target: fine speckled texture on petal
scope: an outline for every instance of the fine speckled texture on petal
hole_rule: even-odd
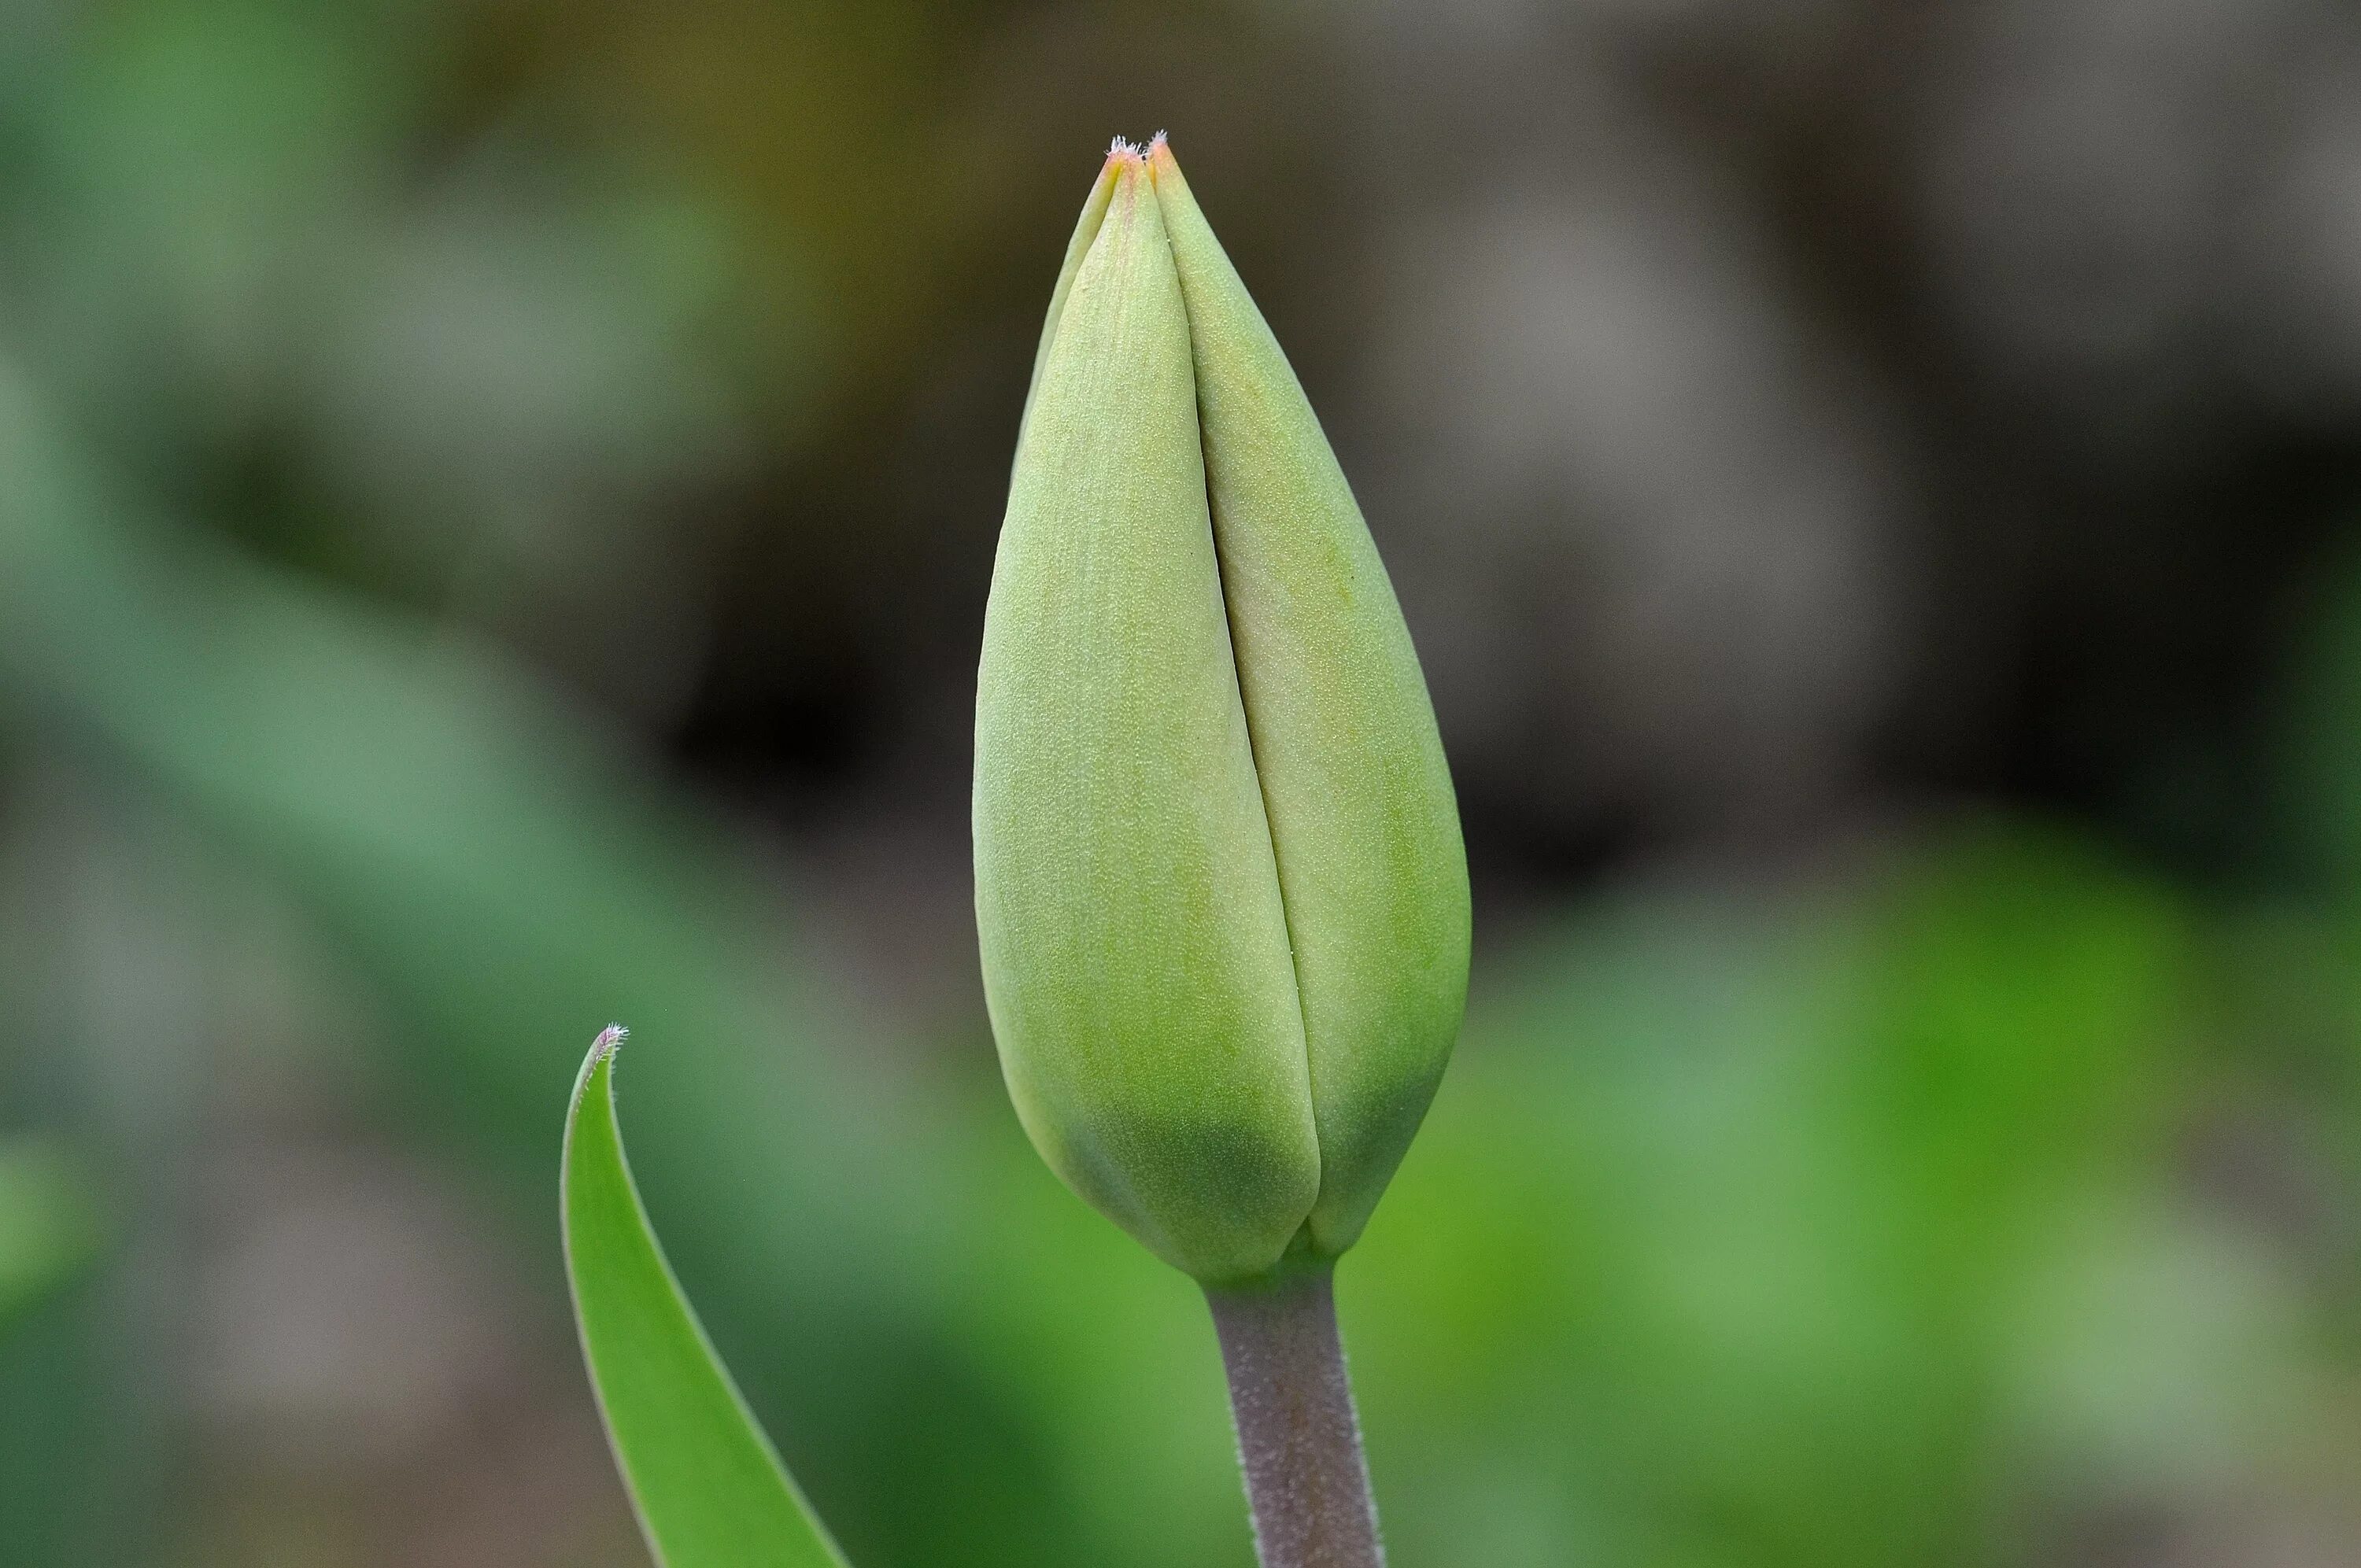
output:
[[[1021,438],[987,611],[979,683],[974,806],[978,915],[986,995],[1011,1094],[1036,1146],[1071,1186],[1174,1265],[1205,1280],[1244,1278],[1275,1266],[1314,1205],[1321,1178],[1306,1046],[1270,835],[1239,691],[1207,502],[1188,319],[1152,183],[1138,154],[1114,158],[1102,216],[1056,312]]]
[[[1274,842],[1303,1008],[1323,1179],[1309,1237],[1316,1252],[1338,1254],[1356,1240],[1422,1120],[1455,1039],[1465,999],[1469,937],[1469,895],[1454,791],[1423,678],[1389,580],[1339,465],[1285,356],[1197,205],[1160,137],[1148,154],[1189,318],[1210,501],[1243,697]]]
[[[1024,422],[1029,422],[1031,406],[1060,319],[1076,278],[1100,230],[1119,173],[1126,167],[1137,167],[1137,155],[1120,140],[1108,156],[1078,218],[1049,305],[1027,389]]]

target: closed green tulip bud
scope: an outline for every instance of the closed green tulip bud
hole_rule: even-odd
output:
[[[1450,779],[1421,672],[1392,589],[1343,475],[1296,378],[1159,137],[1145,152],[1118,142],[1086,203],[1050,306],[1028,398],[987,609],[979,684],[973,812],[978,917],[987,1001],[1011,1097],[1038,1149],[1071,1187],[1160,1255],[1204,1282],[1234,1284],[1337,1255],[1355,1242],[1416,1130],[1451,1050],[1465,999],[1469,914],[1464,855]]]

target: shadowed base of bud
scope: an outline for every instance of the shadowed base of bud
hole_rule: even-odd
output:
[[[1355,1407],[1333,1304],[1333,1268],[1323,1267],[1263,1285],[1205,1289],[1221,1343],[1261,1568],[1382,1568],[1384,1560]]]

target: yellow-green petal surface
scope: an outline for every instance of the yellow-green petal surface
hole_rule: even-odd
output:
[[[1389,579],[1341,468],[1287,358],[1199,208],[1162,138],[1149,150],[1156,186],[1188,313],[1211,513],[1256,766],[1270,825],[1301,995],[1323,1178],[1308,1235],[1315,1252],[1339,1254],[1356,1239],[1421,1122],[1455,1042],[1465,1001],[1470,905],[1455,794],[1422,674]]]

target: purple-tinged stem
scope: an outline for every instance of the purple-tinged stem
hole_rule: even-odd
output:
[[[1261,1568],[1382,1568],[1384,1560],[1355,1407],[1337,1327],[1331,1268],[1289,1275],[1276,1283],[1205,1290],[1220,1340]]]

